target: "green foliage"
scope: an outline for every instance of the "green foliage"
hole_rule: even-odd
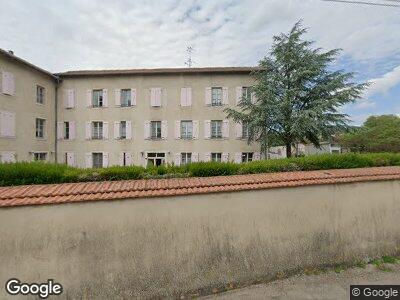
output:
[[[353,132],[341,135],[338,139],[339,144],[343,147],[348,148],[356,152],[377,152],[381,151],[400,152],[400,117],[393,115],[383,115],[379,116],[372,116],[367,119],[361,128]]]
[[[285,145],[287,149],[287,156],[291,157],[291,144],[310,142],[319,147],[321,139],[329,139],[334,134],[347,128],[347,115],[340,112],[340,107],[361,97],[363,91],[368,84],[358,84],[351,82],[354,74],[341,71],[331,71],[330,65],[339,53],[338,48],[324,53],[320,48],[313,48],[313,42],[304,40],[303,36],[307,31],[298,21],[289,33],[275,36],[271,50],[259,63],[259,70],[252,73],[256,84],[251,89],[256,97],[256,101],[252,101],[250,97],[243,97],[239,105],[239,110],[229,108],[225,110],[230,118],[237,122],[246,123],[249,130],[248,142],[257,142],[261,144],[261,151],[265,154],[269,146]]]
[[[125,167],[115,166],[107,168],[93,169],[82,169],[69,167],[64,165],[36,162],[21,162],[13,164],[0,164],[0,186],[32,184],[60,183],[65,182],[109,181],[118,180],[184,177],[203,177],[264,173],[310,170],[336,169],[369,167],[380,166],[400,166],[400,153],[371,153],[365,154],[350,153],[346,154],[326,154],[301,157],[294,157],[286,159],[268,160],[255,161],[241,164],[216,162],[204,162],[194,163],[182,166],[166,165],[158,167],[153,167],[145,168],[138,166],[133,166]]]

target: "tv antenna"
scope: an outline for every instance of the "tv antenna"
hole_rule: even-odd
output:
[[[191,68],[194,62],[192,59],[192,54],[194,50],[195,49],[191,46],[188,46],[186,50],[187,54],[187,59],[185,63],[188,67],[189,68]]]

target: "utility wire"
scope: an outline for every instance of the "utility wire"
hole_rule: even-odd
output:
[[[399,5],[395,4],[384,3],[380,3],[365,1],[359,1],[341,0],[322,0],[320,1],[329,2],[334,2],[345,3],[354,4],[369,5],[378,6],[395,7],[399,7],[400,9],[400,1],[392,0],[386,0],[398,3],[399,3]]]

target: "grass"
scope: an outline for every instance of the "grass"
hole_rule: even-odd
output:
[[[359,168],[383,166],[400,166],[400,153],[375,153],[363,154],[350,153],[346,154],[327,154],[285,159],[255,161],[241,164],[216,162],[202,162],[194,163],[182,166],[166,165],[158,167],[145,168],[140,166],[135,166],[123,167],[115,166],[107,168],[95,169],[82,169],[69,167],[65,165],[37,162],[20,162],[13,164],[0,164],[0,186],[73,182],[138,179],[163,178],[190,177],[204,177],[277,172],[283,172],[305,170],[303,171],[313,170]]]

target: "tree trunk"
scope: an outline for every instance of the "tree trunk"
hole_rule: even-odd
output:
[[[292,155],[291,143],[289,142],[287,143],[286,144],[286,154],[287,158],[290,158]]]

